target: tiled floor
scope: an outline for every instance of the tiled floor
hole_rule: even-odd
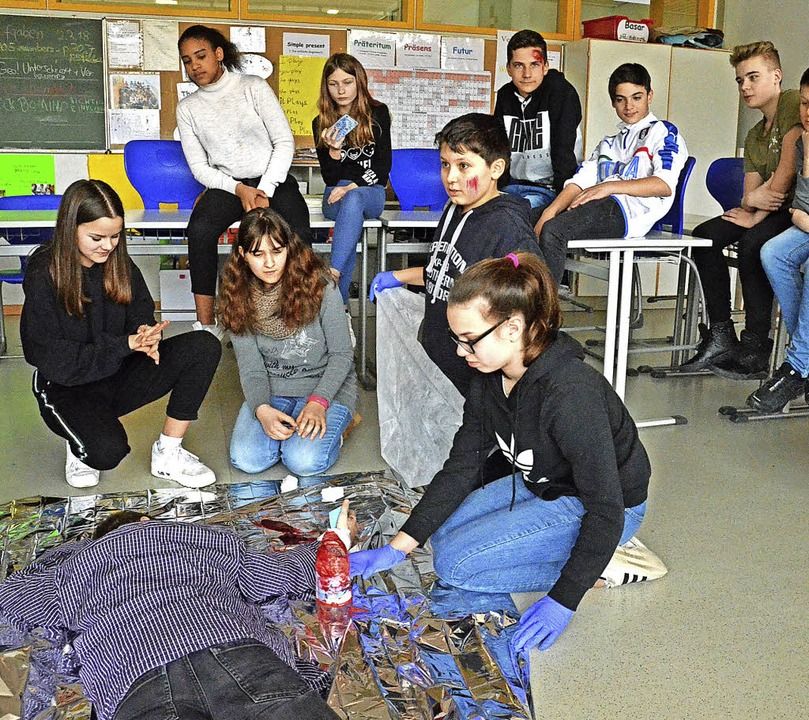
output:
[[[657,381],[645,376],[629,380],[627,402],[636,419],[676,412],[689,417],[689,425],[641,430],[654,469],[648,516],[638,536],[664,559],[670,570],[667,577],[652,583],[589,593],[565,634],[549,652],[533,657],[533,693],[538,719],[575,720],[610,718],[771,720],[809,718],[809,562],[809,418],[734,425],[715,414],[720,404],[742,404],[756,383],[734,383],[713,377]],[[29,388],[30,370],[22,360],[1,359],[0,368],[0,500],[37,494],[63,495],[70,489],[63,481],[64,445],[48,432],[40,420]],[[209,463],[224,482],[250,479],[227,465],[227,443],[241,397],[232,351],[227,350],[199,422],[192,429],[186,445]],[[133,451],[117,470],[103,474],[100,489],[111,491],[162,485],[148,471],[148,448],[160,426],[163,408],[157,403],[125,418]],[[362,393],[359,408],[365,420],[347,443],[335,472],[381,469],[374,393]],[[20,351],[13,319],[11,353]],[[286,474],[281,467],[260,475],[273,478]]]

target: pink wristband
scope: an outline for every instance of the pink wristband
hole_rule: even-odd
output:
[[[312,394],[312,395],[308,396],[307,401],[310,402],[314,402],[322,406],[327,411],[330,405],[329,401],[325,398],[321,396]]]

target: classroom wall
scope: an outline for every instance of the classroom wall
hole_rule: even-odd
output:
[[[783,88],[797,88],[802,73],[809,65],[809,45],[804,32],[796,32],[796,27],[805,27],[809,21],[809,3],[805,0],[780,0],[777,5],[770,5],[759,0],[725,0],[722,14],[718,18],[725,34],[725,46],[731,48],[735,45],[764,40],[771,40],[779,50],[784,74]],[[741,102],[737,140],[737,146],[742,148],[747,131],[761,118],[761,113],[749,109]],[[727,82],[733,82],[733,69],[728,65]]]

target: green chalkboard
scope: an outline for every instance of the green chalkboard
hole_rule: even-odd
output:
[[[100,20],[9,15],[0,16],[0,148],[77,150],[102,149],[106,147],[102,26]]]

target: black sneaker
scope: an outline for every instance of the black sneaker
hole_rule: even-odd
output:
[[[680,371],[696,371],[706,369],[714,362],[721,361],[730,355],[738,344],[735,333],[735,329],[732,320],[715,324],[709,329],[702,322],[698,326],[701,340],[696,349],[696,354],[689,360],[679,366]]]
[[[709,367],[712,373],[724,378],[734,380],[762,379],[766,377],[773,344],[772,339],[762,339],[748,330],[742,330],[740,342],[734,351],[724,359],[711,363]]]
[[[760,413],[771,414],[781,412],[788,402],[796,398],[804,391],[806,382],[788,362],[784,362],[769,380],[747,398],[747,405]]]

